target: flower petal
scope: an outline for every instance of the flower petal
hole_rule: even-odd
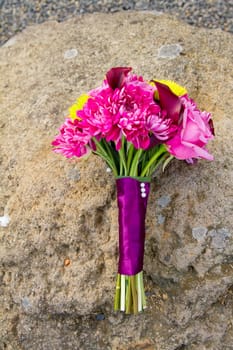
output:
[[[213,136],[215,136],[215,133],[213,121],[211,118],[209,121],[209,124],[210,130]]]
[[[178,122],[182,106],[180,99],[172,92],[168,86],[159,82],[155,81],[155,84],[158,91],[159,97],[159,101],[162,108],[162,109],[166,110],[168,115],[174,122]]]
[[[127,75],[132,69],[131,67],[114,67],[107,72],[106,77],[109,85],[113,90],[117,88],[121,88],[123,86],[125,79],[125,78]]]

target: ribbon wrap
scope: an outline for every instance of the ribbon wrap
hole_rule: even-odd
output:
[[[143,270],[144,245],[145,241],[145,221],[147,204],[150,188],[150,183],[142,180],[129,177],[124,177],[116,179],[117,189],[117,200],[119,211],[118,217],[119,223],[119,256],[118,273],[125,275],[135,275]]]

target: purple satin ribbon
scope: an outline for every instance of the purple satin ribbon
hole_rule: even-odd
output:
[[[147,204],[150,188],[150,183],[137,180],[137,179],[129,177],[125,177],[116,179],[117,187],[117,199],[119,211],[119,258],[118,273],[126,275],[134,275],[142,271],[143,267],[144,248],[145,236],[145,221]]]

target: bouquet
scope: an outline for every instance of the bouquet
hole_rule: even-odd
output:
[[[114,309],[135,314],[146,309],[146,301],[143,283],[143,264],[145,233],[145,218],[152,174],[160,165],[164,169],[174,157],[192,164],[200,158],[214,160],[206,149],[206,143],[214,137],[214,129],[210,113],[198,109],[194,101],[189,97],[185,88],[171,81],[154,79],[149,82],[145,81],[143,77],[132,74],[130,67],[115,67],[108,71],[102,85],[79,97],[76,102],[69,110],[70,114],[60,128],[60,132],[52,143],[54,152],[63,154],[66,158],[81,157],[90,152],[102,158],[112,170],[116,180],[119,228],[119,261],[114,305]]]

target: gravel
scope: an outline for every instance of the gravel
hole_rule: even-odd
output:
[[[172,14],[190,24],[198,27],[217,28],[233,33],[233,0],[185,0],[157,0],[141,0],[137,1],[133,0],[128,1],[124,0],[32,0],[0,0],[0,46],[4,43],[18,32],[22,31],[26,27],[35,23],[40,23],[49,20],[63,21],[67,19],[84,13],[103,12],[111,12],[133,10],[159,11]]]

